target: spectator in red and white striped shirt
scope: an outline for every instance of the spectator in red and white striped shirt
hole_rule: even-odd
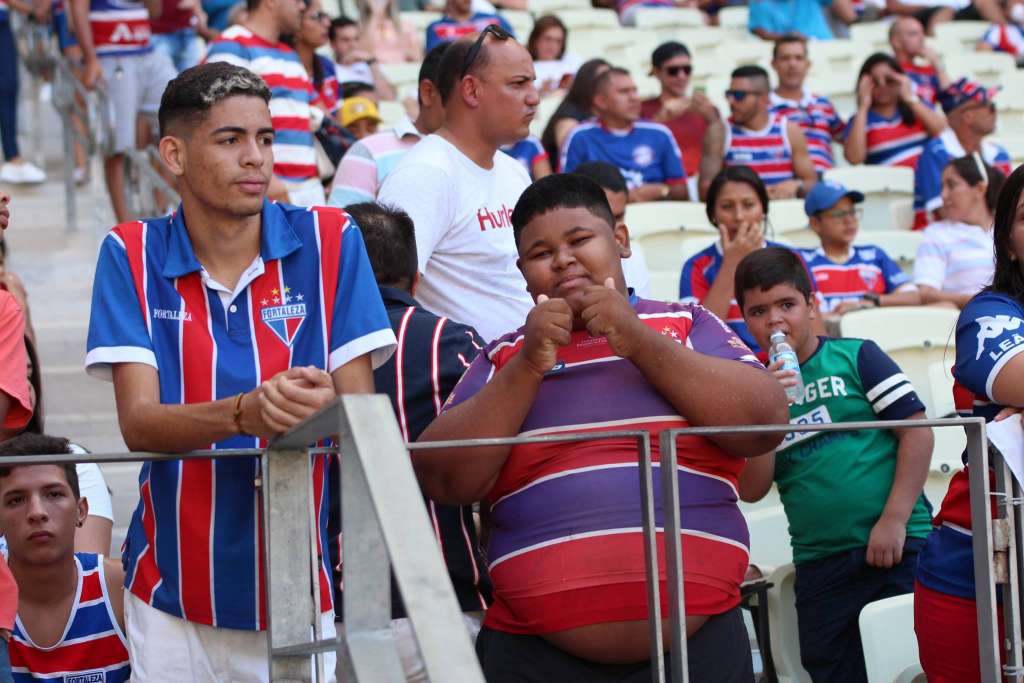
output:
[[[943,66],[939,55],[926,44],[924,28],[919,19],[913,16],[898,17],[891,25],[889,32],[889,42],[895,57],[906,75],[911,79],[920,98],[932,107],[936,105],[938,92],[948,87],[951,81]]]

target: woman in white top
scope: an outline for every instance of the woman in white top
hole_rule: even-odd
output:
[[[563,93],[567,90],[582,62],[576,57],[566,53],[567,29],[564,23],[555,15],[544,15],[536,20],[527,42],[527,48],[533,58],[536,77],[535,84],[541,97]]]
[[[942,219],[927,227],[915,259],[913,279],[920,291],[923,304],[939,304],[961,308],[980,290],[991,283],[994,267],[993,234],[993,211],[1005,177],[1000,171],[984,163],[978,154],[952,160],[942,173]]]

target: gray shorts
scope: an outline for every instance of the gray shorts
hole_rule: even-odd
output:
[[[136,147],[136,121],[139,113],[154,114],[158,111],[161,98],[168,82],[178,74],[166,53],[156,50],[141,54],[102,56],[99,59],[103,73],[112,114],[114,151],[119,153]]]

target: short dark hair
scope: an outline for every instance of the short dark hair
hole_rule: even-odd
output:
[[[0,443],[0,463],[3,456],[66,454],[71,454],[69,439],[28,432],[25,432]],[[68,484],[77,499],[81,497],[76,467],[73,463],[58,465],[64,471]],[[23,465],[10,466],[0,464],[0,479],[8,477],[15,468]]]
[[[533,59],[537,60],[536,49],[536,44],[543,33],[553,28],[557,28],[561,30],[563,34],[563,41],[562,48],[557,58],[562,59],[565,53],[568,40],[568,30],[565,24],[556,16],[552,14],[546,14],[536,19],[527,41],[527,49]]]
[[[616,66],[612,66],[595,79],[593,97],[603,92],[613,77],[618,76],[624,76],[631,77],[631,73],[627,69]]]
[[[407,213],[393,206],[372,202],[365,202],[347,206],[346,210],[358,225],[362,233],[366,249],[376,281],[379,285],[399,288],[407,291],[411,289],[418,269],[418,262],[413,221]]]
[[[1024,301],[1024,274],[1016,257],[1012,238],[1016,223],[1017,210],[1024,187],[1024,165],[1020,165],[1009,177],[1003,185],[997,203],[994,219],[994,240],[995,266],[992,284],[982,291],[1003,293],[1014,298],[1018,301]]]
[[[418,82],[428,81],[437,86],[439,77],[439,70],[442,59],[450,44],[446,41],[435,46],[430,50],[425,55],[418,74]]]
[[[511,219],[515,244],[519,246],[522,231],[528,223],[538,216],[559,208],[583,208],[607,223],[613,229],[616,223],[605,193],[599,185],[588,178],[576,173],[562,173],[547,176],[530,185],[519,198],[512,213]]]
[[[651,57],[652,65],[655,69],[659,69],[665,62],[676,57],[681,56],[691,57],[691,54],[685,44],[677,41],[668,41],[655,48]]]
[[[344,15],[341,15],[330,22],[328,34],[328,38],[330,42],[334,42],[336,31],[349,26],[356,26],[358,29],[358,23],[352,19]]]
[[[1003,185],[1007,177],[999,170],[982,161],[980,156],[968,155],[951,160],[948,164],[969,186],[973,187],[985,182],[987,186],[985,197],[986,205],[989,210],[994,212],[997,207],[997,202]],[[984,166],[986,177],[983,177],[979,164]]]
[[[210,62],[186,69],[169,82],[162,96],[158,114],[160,137],[168,135],[175,126],[182,124],[193,126],[199,123],[216,104],[230,97],[237,96],[258,97],[268,104],[271,98],[271,92],[263,79],[250,70],[224,62]]]
[[[443,104],[447,105],[458,81],[466,75],[480,71],[490,63],[490,48],[494,37],[493,33],[491,36],[484,36],[477,53],[468,71],[463,74],[463,66],[469,53],[473,48],[476,39],[468,38],[457,40],[449,43],[448,49],[444,51],[439,64],[436,84]],[[507,39],[515,40],[512,36],[508,35]]]
[[[342,100],[368,93],[375,93],[376,90],[373,84],[359,81],[350,81],[339,84],[339,95]]]
[[[591,161],[580,164],[572,171],[589,179],[599,185],[603,190],[614,192],[628,192],[628,188],[620,169],[611,163],[603,161]]]
[[[803,35],[795,33],[787,33],[780,37],[775,43],[773,47],[772,56],[773,60],[777,59],[779,50],[783,45],[792,44],[799,44],[803,46],[805,55],[807,54],[807,40]]]
[[[712,179],[707,191],[705,203],[706,213],[710,222],[715,225],[714,210],[718,195],[726,183],[732,182],[748,184],[758,197],[762,206],[763,213],[767,216],[769,208],[769,197],[765,186],[759,175],[749,167],[744,165],[726,166]]]
[[[763,292],[779,285],[787,284],[797,289],[809,302],[812,295],[812,286],[806,265],[800,257],[788,248],[778,247],[766,247],[752,252],[742,259],[736,269],[734,279],[734,295],[742,312],[746,292],[758,289]]]
[[[743,78],[758,81],[762,81],[764,87],[767,91],[770,87],[770,80],[767,71],[761,67],[756,65],[743,65],[733,70],[730,77],[734,79]]]

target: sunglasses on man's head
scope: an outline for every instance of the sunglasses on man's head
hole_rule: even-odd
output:
[[[688,76],[692,74],[693,68],[689,63],[685,65],[680,65],[665,67],[664,70],[668,76],[675,77],[682,73],[686,74]]]
[[[492,35],[495,39],[503,41],[513,37],[510,33],[500,26],[495,23],[484,28],[466,54],[460,69],[459,74],[460,79],[466,76],[479,55],[487,36]]]
[[[730,89],[725,91],[725,95],[727,99],[736,101],[737,102],[742,102],[748,95],[757,96],[763,93],[765,91],[750,90]]]

